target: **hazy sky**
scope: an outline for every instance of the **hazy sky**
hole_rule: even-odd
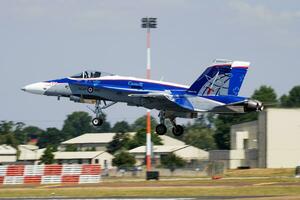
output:
[[[30,83],[73,75],[85,69],[92,69],[105,71],[121,75],[127,75],[139,77],[145,77],[146,54],[145,31],[140,28],[140,18],[147,16],[158,17],[158,28],[152,32],[152,79],[158,79],[190,85],[215,58],[251,61],[251,66],[241,91],[241,95],[248,96],[252,94],[254,90],[263,84],[271,85],[279,95],[286,93],[294,86],[300,84],[299,76],[300,72],[300,1],[296,0],[249,1],[189,0],[72,0],[0,0],[0,92],[0,120],[22,121],[30,125],[36,125],[43,128],[53,126],[60,128],[67,114],[77,110],[88,111],[85,105],[71,102],[67,99],[59,101],[52,97],[33,95],[19,90],[23,86]],[[106,110],[107,117],[113,123],[120,120],[132,121],[146,112],[143,108],[128,107],[124,104],[120,104]]]

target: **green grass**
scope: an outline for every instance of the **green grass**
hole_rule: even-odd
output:
[[[300,196],[300,180],[293,178],[262,178],[258,179],[232,179],[210,180],[183,180],[149,181],[139,180],[135,181],[109,182],[104,182],[100,184],[92,185],[54,186],[56,185],[28,186],[2,186],[0,189],[0,197],[64,197],[186,197],[209,196],[258,196],[269,195],[280,196],[284,195],[289,196]]]
[[[292,186],[288,187],[278,186],[264,186],[262,187],[243,187],[237,188],[233,187],[225,188],[201,188],[197,187],[187,188],[184,187],[180,188],[161,188],[163,187],[155,188],[68,188],[42,189],[38,188],[30,189],[0,189],[0,197],[49,197],[53,196],[70,197],[161,197],[159,196],[168,197],[178,197],[213,196],[247,196],[276,195],[300,195],[300,186]]]
[[[227,170],[225,174],[224,173],[224,177],[274,177],[279,176],[292,177],[295,175],[295,169],[289,168],[270,169],[265,169],[257,168],[255,169],[248,169],[240,170],[236,169],[232,170]]]

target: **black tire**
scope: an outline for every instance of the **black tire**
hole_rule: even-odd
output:
[[[167,130],[167,127],[163,124],[158,124],[156,127],[156,132],[158,135],[162,135],[166,134]]]
[[[172,128],[172,132],[174,135],[175,136],[180,136],[184,133],[184,129],[183,126],[179,125],[175,125],[177,126]]]
[[[95,118],[92,120],[92,124],[95,126],[101,126],[103,123],[103,119],[99,118]]]

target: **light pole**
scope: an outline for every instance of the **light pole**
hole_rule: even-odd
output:
[[[156,28],[157,26],[156,19],[158,18],[151,18],[145,17],[147,18],[142,18],[142,28],[146,28],[147,30],[147,55],[146,78],[150,80],[151,62],[150,41],[150,32],[151,28]],[[146,124],[147,122],[146,131],[146,160],[147,172],[151,171],[151,120],[150,111],[148,108],[147,113],[147,119]]]

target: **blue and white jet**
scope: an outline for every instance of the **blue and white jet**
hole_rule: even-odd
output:
[[[62,97],[66,97],[75,102],[82,103],[90,103],[95,105],[94,113],[96,117],[92,121],[93,126],[101,126],[103,122],[103,114],[102,110],[111,106],[118,102],[122,102],[126,103],[130,106],[141,106],[150,109],[155,109],[159,110],[159,115],[160,123],[156,128],[156,133],[162,135],[167,132],[167,128],[165,124],[165,119],[169,119],[173,126],[172,131],[175,136],[183,135],[184,129],[181,125],[176,125],[176,118],[196,118],[206,112],[222,114],[223,113],[241,113],[254,112],[263,110],[263,105],[261,102],[245,97],[238,96],[242,84],[250,64],[250,62],[222,60],[215,60],[193,84],[189,86],[167,82],[131,77],[115,75],[97,71],[84,71],[76,75],[66,78],[57,79],[30,84],[22,88],[22,90],[30,93],[51,96]]]

